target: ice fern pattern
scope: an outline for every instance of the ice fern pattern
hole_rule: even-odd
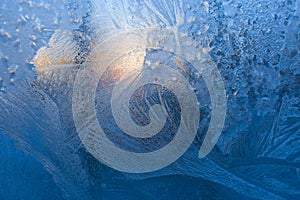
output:
[[[112,1],[90,0],[86,1],[72,0],[56,1],[52,0],[34,1],[26,0],[14,1],[4,0],[0,9],[0,123],[0,199],[209,199],[300,199],[300,16],[300,0],[261,0],[257,1],[187,0],[124,0]],[[158,28],[173,31],[175,40],[180,37],[192,38],[186,44],[176,51],[189,52],[189,45],[196,46],[209,54],[221,74],[226,89],[227,111],[225,124],[220,138],[211,153],[203,159],[198,159],[198,153],[210,120],[211,113],[209,96],[201,96],[199,108],[201,114],[198,133],[192,145],[177,161],[160,170],[149,173],[139,174],[122,173],[106,166],[93,157],[85,148],[78,136],[73,119],[72,106],[73,85],[78,71],[85,64],[93,61],[92,51],[97,45],[114,35],[134,29],[146,28]],[[113,85],[113,78],[117,78],[108,70],[103,80]],[[197,88],[205,87],[200,77],[193,87]],[[190,60],[200,56],[191,52]],[[205,94],[205,90],[198,89],[199,94]],[[148,60],[154,59],[146,56],[145,66]]]

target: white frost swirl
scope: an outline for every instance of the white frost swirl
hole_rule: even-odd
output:
[[[142,57],[141,65],[144,65],[144,58],[146,54],[146,49],[157,49],[173,53],[177,56],[178,60],[187,59],[204,79],[211,97],[212,110],[210,123],[207,134],[204,140],[199,153],[199,157],[204,157],[210,152],[216,143],[222,131],[226,113],[226,102],[224,86],[220,75],[216,67],[207,54],[198,49],[190,44],[186,38],[180,38],[171,31],[165,31],[154,29],[144,29],[123,33],[112,37],[106,40],[95,48],[89,62],[79,70],[74,84],[72,108],[75,124],[80,138],[87,150],[96,158],[103,163],[117,170],[132,173],[141,173],[154,171],[165,167],[178,159],[190,146],[196,136],[200,117],[198,102],[195,94],[185,77],[175,70],[163,64],[158,63],[155,68],[146,68],[141,66],[135,70],[130,70],[124,73],[119,81],[114,88],[111,101],[112,111],[115,120],[120,129],[129,135],[141,138],[147,138],[153,136],[161,130],[166,121],[167,113],[163,106],[154,104],[150,109],[149,114],[152,122],[146,126],[139,126],[131,119],[129,111],[129,104],[130,98],[137,89],[142,86],[151,83],[156,83],[170,90],[177,98],[181,108],[181,118],[180,125],[176,134],[172,140],[166,145],[155,151],[144,153],[137,153],[123,150],[118,147],[108,139],[98,122],[95,107],[95,95],[97,86],[101,77],[109,66],[116,60],[129,54],[137,55]],[[195,58],[190,60],[192,54]],[[159,79],[156,77],[164,77]]]

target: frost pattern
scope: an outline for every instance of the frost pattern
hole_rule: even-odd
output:
[[[18,152],[22,151],[31,159],[30,164],[40,169],[50,186],[55,183],[60,199],[117,199],[121,196],[125,199],[206,199],[210,198],[239,199],[298,199],[300,195],[299,145],[300,141],[299,62],[299,28],[300,6],[299,0],[259,1],[175,1],[119,1],[91,1],[87,6],[75,0],[64,2],[63,12],[59,11],[62,5],[54,1],[37,2],[23,0],[15,3],[6,0],[1,8],[1,23],[0,40],[6,45],[0,48],[0,88],[6,89],[0,91],[0,111],[1,150],[8,146],[7,154],[20,159]],[[131,28],[142,28],[155,26],[166,28],[175,26],[181,33],[193,38],[191,45],[200,45],[207,50],[220,70],[226,86],[228,106],[225,127],[217,146],[206,159],[197,160],[197,154],[203,137],[199,135],[191,149],[173,165],[162,170],[148,174],[136,175],[119,173],[101,164],[86,151],[78,138],[72,118],[71,106],[72,86],[76,73],[93,47],[110,36]],[[52,42],[37,53],[46,65],[35,63],[38,76],[35,81],[29,62],[36,51],[44,46],[52,35]],[[0,168],[0,185],[7,184],[6,171],[4,167],[6,162],[19,162],[2,156],[6,161]],[[210,108],[203,106],[201,110],[204,131],[209,120]],[[11,19],[7,11],[16,8],[22,11]],[[184,22],[177,21],[176,13],[185,12]],[[0,189],[0,198],[13,199],[4,191]],[[12,180],[9,184],[14,188],[19,180]],[[44,17],[39,11],[41,7],[49,18]],[[15,22],[20,31],[11,30]],[[203,96],[203,101],[209,105],[209,99]],[[21,80],[11,84],[10,78]],[[34,179],[26,183],[32,185],[36,184]],[[16,187],[25,194],[31,192]],[[27,15],[28,11],[32,11],[36,16]],[[50,197],[56,192],[47,190]],[[182,10],[174,10],[174,3]],[[53,69],[48,61],[58,66]],[[19,56],[14,53],[11,49],[16,49]],[[48,20],[54,23],[50,28]],[[24,172],[24,168],[15,170]],[[20,33],[24,33],[26,38],[22,37]],[[22,159],[20,165],[25,165]]]

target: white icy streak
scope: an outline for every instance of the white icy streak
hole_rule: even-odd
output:
[[[91,12],[92,24],[91,25],[96,32],[97,32],[99,37],[111,36],[120,32],[135,29],[152,28],[156,27],[177,28],[184,23],[184,19],[183,4],[182,0],[171,1],[171,3],[164,0],[156,0],[158,1],[147,0],[139,2],[128,0],[122,0],[116,1],[110,0],[106,1],[96,0],[92,0],[92,14]]]

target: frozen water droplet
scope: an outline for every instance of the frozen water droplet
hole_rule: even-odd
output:
[[[14,65],[16,66],[8,67],[8,69],[7,69],[10,74],[16,73],[16,72],[19,67],[18,65]]]
[[[35,35],[31,35],[30,38],[31,39],[35,41],[36,39],[37,41],[37,36]]]
[[[194,23],[196,19],[195,17],[189,17],[187,21],[189,23]]]

